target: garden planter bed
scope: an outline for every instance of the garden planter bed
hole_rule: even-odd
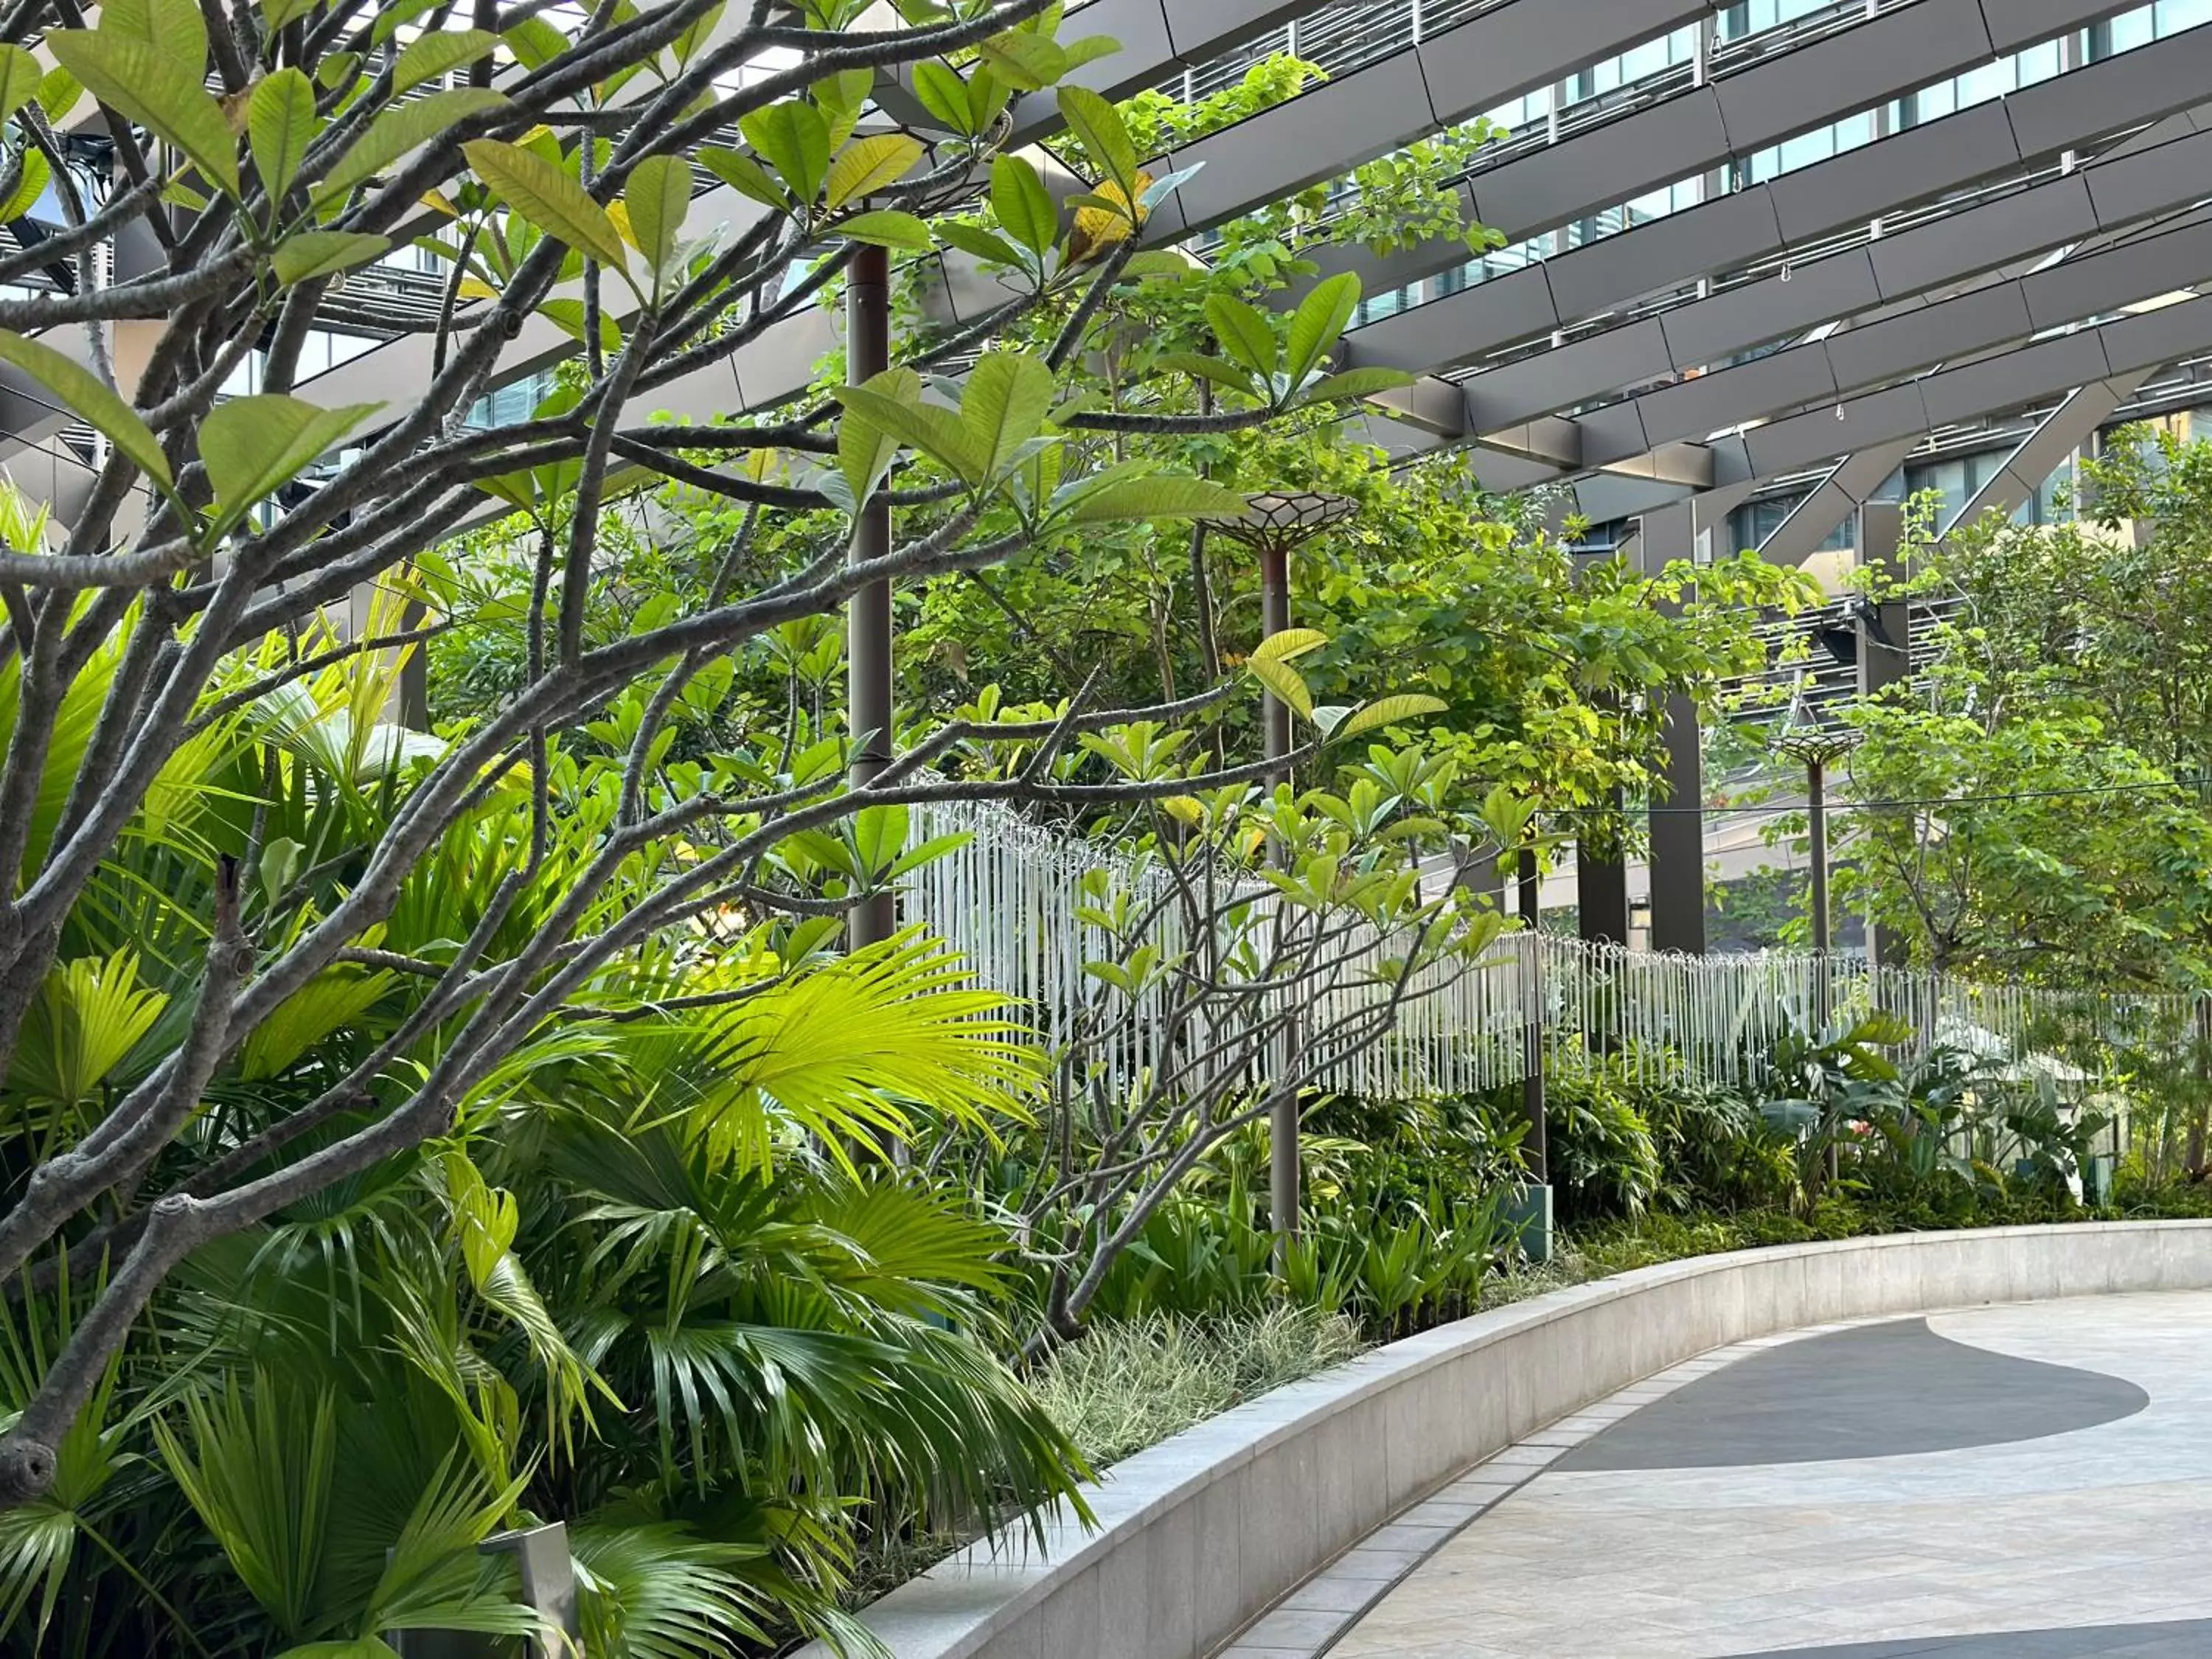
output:
[[[1462,1469],[1551,1420],[1708,1349],[1761,1335],[1853,1317],[2090,1294],[2212,1286],[2212,1220],[2093,1223],[1881,1236],[1782,1246],[1668,1262],[1543,1295],[1420,1334],[1235,1409],[1121,1462],[1090,1494],[1098,1528],[1054,1522],[1041,1551],[1024,1535],[975,1544],[875,1604],[865,1620],[899,1659],[1199,1659],[1343,1548]]]

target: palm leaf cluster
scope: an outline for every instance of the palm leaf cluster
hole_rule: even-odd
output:
[[[921,1118],[985,1131],[1033,1082],[1001,1013],[935,945],[910,935],[843,958],[820,952],[821,933],[731,916],[726,927],[658,939],[587,985],[475,1085],[446,1134],[198,1252],[159,1296],[68,1439],[51,1495],[0,1514],[0,1650],[21,1654],[384,1656],[398,1632],[468,1630],[516,1651],[532,1629],[508,1558],[477,1548],[495,1532],[559,1519],[571,1531],[587,1653],[656,1658],[747,1651],[807,1632],[865,1644],[840,1605],[863,1537],[991,1524],[1072,1495],[1081,1461],[1003,1364],[1006,1236],[860,1153]],[[39,1160],[91,1132],[108,1104],[180,1042],[204,969],[220,870],[234,862],[257,937],[295,936],[345,895],[434,747],[383,722],[397,664],[357,656],[228,713],[223,687],[74,913],[1,1095],[0,1175],[19,1188]],[[416,871],[386,927],[294,995],[226,1059],[185,1135],[144,1183],[168,1190],[217,1165],[246,1173],[284,1138],[293,1156],[404,1097],[452,1031],[422,1000],[509,878],[530,884],[484,950],[493,961],[557,921],[553,908],[612,812],[618,769],[551,748],[541,778],[498,778]],[[15,1285],[0,1313],[0,1411],[20,1412],[127,1239],[127,1220],[82,1230],[63,1268]],[[59,813],[100,692],[94,676],[57,736],[47,792]],[[380,1044],[393,1050],[365,1097],[301,1113]],[[553,788],[573,838],[532,847],[528,791]],[[241,686],[301,647],[295,640],[236,665]],[[612,915],[647,888],[644,871],[595,901]],[[13,710],[14,666],[0,669],[0,726]]]

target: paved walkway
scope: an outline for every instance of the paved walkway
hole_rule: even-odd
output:
[[[1982,1309],[1795,1334],[1708,1354],[1535,1436],[1404,1516],[1285,1601],[1228,1651],[1249,1659],[2212,1659],[2212,1586],[2203,1542],[2212,1532],[2212,1293],[2164,1293]]]

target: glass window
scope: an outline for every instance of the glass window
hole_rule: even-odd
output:
[[[2149,8],[2142,8],[2091,27],[2090,58],[2094,60],[2148,44],[2154,37],[2155,21]]]
[[[550,372],[541,371],[493,391],[471,407],[465,422],[471,427],[489,428],[526,420],[552,389],[553,380]]]
[[[1756,549],[1765,542],[1806,498],[1802,492],[1756,501],[1737,509],[1730,516],[1730,532],[1735,550]],[[1824,537],[1819,550],[1827,551],[1845,549],[1852,546],[1853,528],[1848,518]]]

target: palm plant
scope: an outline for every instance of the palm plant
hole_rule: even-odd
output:
[[[1036,1085],[996,1000],[970,990],[943,948],[912,933],[844,957],[824,955],[821,931],[731,913],[714,927],[671,934],[592,978],[472,1082],[446,1133],[199,1249],[156,1300],[69,1434],[52,1492],[0,1516],[0,1652],[385,1656],[392,1632],[435,1627],[517,1640],[532,1628],[509,1567],[477,1548],[495,1530],[558,1518],[570,1527],[588,1652],[658,1659],[744,1650],[799,1632],[865,1643],[841,1604],[863,1534],[997,1525],[1075,1495],[1082,1461],[1001,1361],[1009,1240],[948,1200],[899,1177],[866,1149],[932,1121],[988,1135]],[[381,724],[398,664],[357,654],[241,713],[219,696],[75,911],[0,1094],[5,1177],[20,1182],[42,1151],[94,1134],[109,1102],[185,1040],[226,881],[265,937],[285,938],[337,902],[410,791],[433,743]],[[413,873],[385,927],[289,998],[216,1069],[186,1132],[146,1179],[184,1190],[337,1136],[437,1061],[459,1017],[424,991],[465,951],[508,960],[546,925],[621,785],[617,768],[550,744],[541,763],[574,830],[532,847],[527,788],[498,776]],[[26,1278],[0,1322],[0,1408],[23,1407],[125,1235],[97,1222],[79,1231],[62,1270]],[[594,901],[615,915],[647,890],[644,872]],[[356,1095],[332,1086],[374,1058],[373,1081]],[[58,795],[73,761],[57,742]]]

